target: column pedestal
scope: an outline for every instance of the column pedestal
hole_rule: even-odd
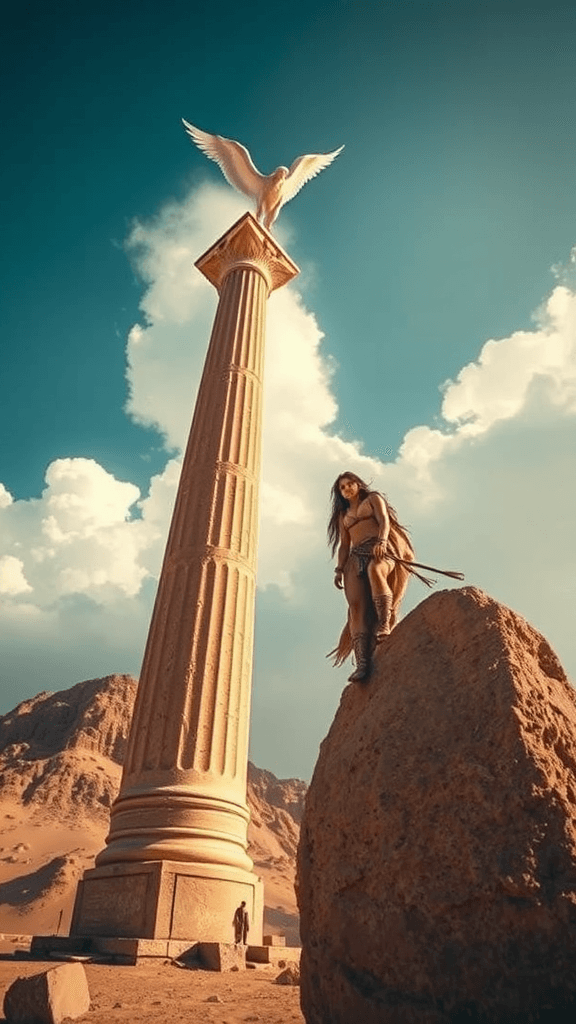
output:
[[[247,851],[246,779],[253,644],[261,443],[262,386],[266,303],[269,293],[295,276],[299,270],[266,230],[247,213],[195,264],[218,289],[220,297],[191,428],[146,647],[120,791],[111,811],[110,834],[93,870],[87,871],[78,886],[71,935],[223,942],[233,941],[233,912],[243,899],[251,918],[250,943],[262,943],[263,891]]]
[[[210,868],[179,861],[158,860],[102,866],[85,872],[79,884],[70,931],[71,935],[183,940],[187,943],[233,941],[232,915],[243,899],[251,916],[250,943],[256,945],[262,944],[263,896],[263,882],[252,872],[214,867]]]

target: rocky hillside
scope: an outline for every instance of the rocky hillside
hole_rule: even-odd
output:
[[[63,927],[69,915],[77,878],[104,844],[111,804],[118,791],[137,684],[132,676],[118,675],[83,682],[57,693],[42,692],[0,718],[0,818],[4,818],[3,837],[9,844],[0,849],[0,930],[43,930],[32,922],[40,909],[55,914],[54,899],[63,912]],[[297,940],[297,914],[293,885],[296,853],[306,785],[298,779],[282,780],[250,763],[247,794],[251,815],[249,830],[249,853],[265,883],[266,931],[286,933],[291,942]]]
[[[20,704],[11,712],[0,718],[0,800],[15,800],[31,812],[38,812],[49,820],[55,817],[73,822],[85,819],[100,824],[107,823],[110,806],[118,790],[137,683],[131,676],[118,675],[79,683],[70,689],[54,693],[44,692]]]

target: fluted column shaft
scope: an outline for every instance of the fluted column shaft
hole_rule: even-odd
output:
[[[113,807],[107,847],[97,858],[97,865],[159,859],[251,870],[253,864],[247,854],[246,774],[253,644],[266,300],[270,291],[295,275],[298,269],[250,215],[246,215],[196,264],[221,292],[185,456],[142,668],[120,792]]]
[[[139,784],[147,771],[225,774],[245,788],[246,758],[246,729],[238,711],[248,697],[246,692],[252,658],[253,614],[256,557],[262,392],[264,305],[267,295],[266,282],[256,269],[242,268],[230,271],[223,288],[184,463],[140,680],[140,688],[125,766],[123,789]]]

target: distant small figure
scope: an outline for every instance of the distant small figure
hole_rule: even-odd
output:
[[[242,901],[240,905],[235,911],[233,921],[235,940],[236,944],[247,944],[247,937],[249,929],[249,916],[246,907],[246,902]]]
[[[289,169],[282,165],[268,175],[262,175],[255,166],[247,149],[239,142],[202,131],[182,119],[185,129],[195,144],[211,159],[217,163],[227,181],[235,188],[255,201],[257,206],[256,217],[269,230],[277,217],[282,206],[294,197],[307,182],[330,164],[344,147],[327,154],[307,154],[296,159]]]
[[[348,606],[348,618],[337,647],[331,653],[339,666],[353,650],[357,667],[348,680],[352,682],[362,681],[369,674],[372,652],[375,646],[385,640],[396,623],[398,609],[411,575],[415,575],[429,587],[436,582],[416,572],[416,566],[458,579],[464,578],[461,573],[436,569],[415,562],[413,549],[407,530],[399,522],[395,510],[379,492],[373,490],[358,476],[350,471],[338,476],[332,488],[332,507],[328,525],[328,539],[333,554],[338,550],[334,586],[344,590]]]

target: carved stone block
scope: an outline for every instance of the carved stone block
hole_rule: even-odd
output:
[[[71,963],[62,965],[32,976],[19,978],[10,986],[5,995],[3,1008],[5,1017],[9,1024],[61,1024],[66,1017],[73,1020],[86,1014],[90,1007],[90,996],[85,971],[81,963]]]
[[[201,964],[206,969],[220,972],[238,970],[244,970],[246,965],[245,954],[245,947],[231,943],[207,942],[198,944],[198,952]]]

